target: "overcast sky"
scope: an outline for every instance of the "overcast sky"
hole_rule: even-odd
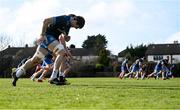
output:
[[[15,46],[19,41],[32,45],[34,40],[40,36],[43,19],[49,17],[73,13],[82,16],[86,19],[86,23],[84,29],[71,29],[69,34],[72,38],[68,45],[73,44],[80,48],[84,40],[86,40],[88,36],[100,34],[105,35],[108,42],[107,48],[111,50],[113,54],[117,54],[131,44],[134,46],[142,44],[156,43],[173,43],[174,40],[178,40],[180,43],[180,0],[0,0],[0,33],[4,33],[12,37],[12,45]]]

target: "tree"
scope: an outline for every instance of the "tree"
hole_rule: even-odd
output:
[[[110,51],[108,50],[106,50],[107,45],[108,41],[107,42],[106,37],[105,35],[97,34],[99,35],[95,35],[89,36],[88,35],[87,40],[84,41],[82,47],[88,49],[93,49],[97,52],[99,56],[98,60],[99,64],[101,64],[105,66],[108,66],[109,64],[110,58],[108,56],[110,55]]]
[[[11,40],[10,36],[9,36],[5,34],[0,34],[0,51],[4,50],[7,46],[8,48],[8,44],[9,46],[10,44],[12,40]]]
[[[104,65],[105,66],[109,66],[110,58],[108,57],[109,53],[109,51],[105,49],[102,49],[101,51],[100,49],[98,61],[99,63]]]
[[[95,49],[99,54],[100,50],[105,49],[106,49],[106,48],[108,41],[107,41],[105,36],[100,34],[96,35],[89,36],[86,38],[88,39],[84,41],[82,47],[88,49]]]
[[[131,44],[129,48],[128,46],[125,51],[125,57],[129,57],[127,58],[133,61],[137,59],[138,58],[144,57],[145,56],[145,52],[146,52],[148,46],[142,44],[140,45],[139,45],[135,47],[134,48]]]

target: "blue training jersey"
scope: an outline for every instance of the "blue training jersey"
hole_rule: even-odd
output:
[[[71,19],[71,16],[64,15],[62,16],[53,17],[53,24],[48,27],[45,33],[47,34],[45,35],[51,35],[58,40],[59,35],[63,33],[66,33],[64,34],[68,35],[71,25],[71,21],[70,23]]]

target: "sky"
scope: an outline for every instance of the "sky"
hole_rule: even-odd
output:
[[[172,43],[176,41],[180,42],[180,0],[0,0],[0,34],[5,34],[11,37],[11,46],[19,46],[20,42],[22,42],[31,46],[35,40],[39,37],[42,29],[43,20],[46,18],[56,16],[68,14],[74,14],[79,15],[85,17],[86,23],[83,29],[76,29],[72,28],[69,33],[71,37],[71,41],[67,43],[67,45],[74,44],[77,48],[81,48],[82,44],[87,38],[87,36],[97,35],[100,34],[105,36],[108,42],[107,47],[112,53],[116,55],[127,47],[131,45],[135,46],[143,44],[145,45],[155,43],[153,44]]]

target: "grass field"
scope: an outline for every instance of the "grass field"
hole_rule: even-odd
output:
[[[180,79],[178,78],[167,80],[156,80],[152,79],[146,80],[141,80],[129,79],[121,80],[117,78],[68,78],[68,81],[72,84],[63,86],[50,85],[47,80],[43,83],[33,82],[29,79],[20,79],[17,84],[17,87],[11,87],[11,79],[0,79],[0,109],[180,109]]]

